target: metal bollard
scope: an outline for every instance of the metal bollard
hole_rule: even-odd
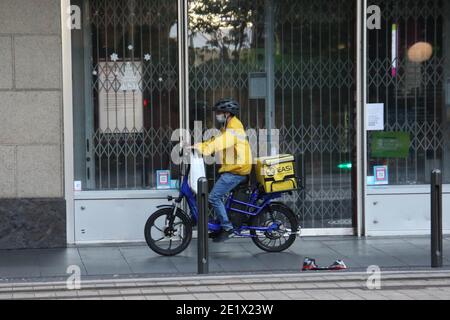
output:
[[[443,233],[442,226],[442,174],[440,170],[436,169],[431,172],[431,267],[442,267],[443,255],[442,257],[443,252],[442,231]]]
[[[198,219],[198,274],[207,274],[209,271],[208,236],[208,183],[207,179],[203,177],[198,179],[198,192],[197,197]]]

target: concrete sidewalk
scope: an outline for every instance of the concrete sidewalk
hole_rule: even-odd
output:
[[[343,259],[351,271],[365,271],[369,265],[377,265],[383,270],[425,270],[430,268],[430,237],[394,237],[372,238],[334,237],[312,237],[298,238],[290,249],[281,253],[269,253],[261,251],[248,239],[232,239],[225,243],[219,244],[209,241],[210,255],[210,274],[224,274],[300,272],[304,257],[315,258],[317,263],[322,266],[327,266],[337,259]],[[187,250],[178,256],[170,257],[163,257],[154,253],[144,244],[134,244],[91,246],[83,246],[60,249],[20,250],[0,250],[0,282],[35,281],[47,281],[51,279],[67,279],[67,268],[74,265],[79,266],[83,279],[97,279],[143,277],[167,277],[195,275],[197,270],[197,244],[194,239]],[[444,237],[444,268],[450,268],[450,237]]]

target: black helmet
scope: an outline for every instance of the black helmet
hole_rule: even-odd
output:
[[[230,99],[222,99],[217,102],[213,108],[213,111],[217,111],[228,112],[234,115],[238,114],[239,112],[240,106],[238,102],[234,100]]]

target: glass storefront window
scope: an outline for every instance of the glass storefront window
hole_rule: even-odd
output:
[[[283,200],[298,216],[303,229],[339,228],[335,233],[346,233],[356,227],[357,158],[360,152],[356,145],[357,83],[357,0],[188,0],[187,39],[178,39],[178,30],[186,28],[178,23],[180,1],[173,0],[71,0],[83,9],[83,29],[72,33],[73,83],[75,181],[82,191],[121,190],[148,190],[157,188],[157,170],[168,170],[173,180],[179,177],[179,167],[171,161],[171,152],[176,143],[170,140],[174,131],[187,122],[183,114],[189,114],[190,130],[194,130],[194,121],[201,121],[203,130],[218,127],[211,107],[220,98],[233,98],[241,104],[239,118],[248,130],[255,158],[273,150],[262,148],[257,139],[262,129],[279,129],[279,153],[293,154],[299,163],[305,191],[287,195]],[[367,131],[367,185],[428,185],[432,168],[443,169],[444,183],[450,183],[450,2],[442,0],[375,0],[369,4],[381,8],[381,29],[367,30],[367,103],[382,106],[382,129]],[[217,177],[217,167],[211,164],[206,171],[212,185]],[[121,196],[120,192],[97,192],[101,196]],[[164,198],[167,191],[144,193]],[[187,64],[177,54],[188,51]],[[76,194],[79,198],[95,194]]]
[[[356,5],[354,0],[339,1],[269,0],[241,0],[215,1],[211,0],[190,0],[189,5],[189,93],[191,122],[202,121],[204,129],[214,127],[214,114],[206,108],[222,97],[232,97],[241,103],[242,109],[239,116],[247,129],[278,128],[280,138],[280,153],[288,153],[296,155],[302,166],[307,191],[285,199],[300,217],[300,224],[305,228],[333,228],[352,227],[354,193],[353,188],[354,166],[354,123],[356,79]],[[258,152],[258,145],[252,145],[253,152]],[[208,172],[213,176],[215,171],[212,166]]]
[[[81,158],[76,160],[75,179],[82,182],[83,190],[146,189],[156,187],[156,170],[171,170],[172,179],[176,179],[178,167],[169,160],[172,149],[171,136],[173,131],[179,127],[178,73],[177,9],[177,0],[160,1],[126,0],[93,0],[79,2],[80,6],[84,6],[84,14],[88,22],[84,27],[84,42],[75,44],[75,48],[79,45],[84,47],[84,55],[80,59],[84,65],[84,100],[75,105],[75,119],[80,119],[75,124],[75,151]],[[75,96],[81,93],[75,90]]]
[[[80,181],[84,190],[152,189],[156,187],[156,170],[170,170],[173,180],[178,176],[178,167],[169,160],[174,143],[170,141],[173,131],[179,127],[180,115],[178,73],[180,67],[189,69],[189,91],[188,112],[192,131],[195,121],[202,121],[204,130],[217,126],[210,108],[219,98],[231,97],[239,101],[242,107],[239,116],[247,130],[279,129],[279,153],[288,153],[297,156],[306,191],[289,196],[285,199],[298,215],[303,228],[353,228],[355,212],[356,160],[355,134],[356,90],[356,1],[300,0],[190,0],[188,11],[188,66],[179,65],[177,32],[177,1],[147,0],[73,0],[74,4],[80,5],[86,18],[82,33],[73,34],[74,68],[85,71],[76,73],[74,82],[75,180]],[[260,155],[260,145],[250,136],[254,154]],[[208,177],[215,180],[217,167],[211,166],[208,170]]]
[[[368,30],[368,71],[367,78],[369,103],[384,103],[384,131],[368,131],[368,184],[377,184],[376,169],[387,165],[388,185],[403,185],[426,184],[430,183],[430,172],[434,167],[444,170],[444,181],[450,183],[450,157],[449,142],[450,104],[449,100],[450,90],[450,21],[448,1],[435,0],[429,1],[413,1],[380,0],[370,3],[381,7],[382,19],[381,30]]]

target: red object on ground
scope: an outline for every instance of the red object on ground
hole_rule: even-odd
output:
[[[303,264],[302,271],[318,271],[323,270],[321,271],[328,270],[343,270],[348,268],[342,260],[336,260],[333,264],[328,267],[320,267],[315,263],[315,259],[313,259],[306,257]]]

